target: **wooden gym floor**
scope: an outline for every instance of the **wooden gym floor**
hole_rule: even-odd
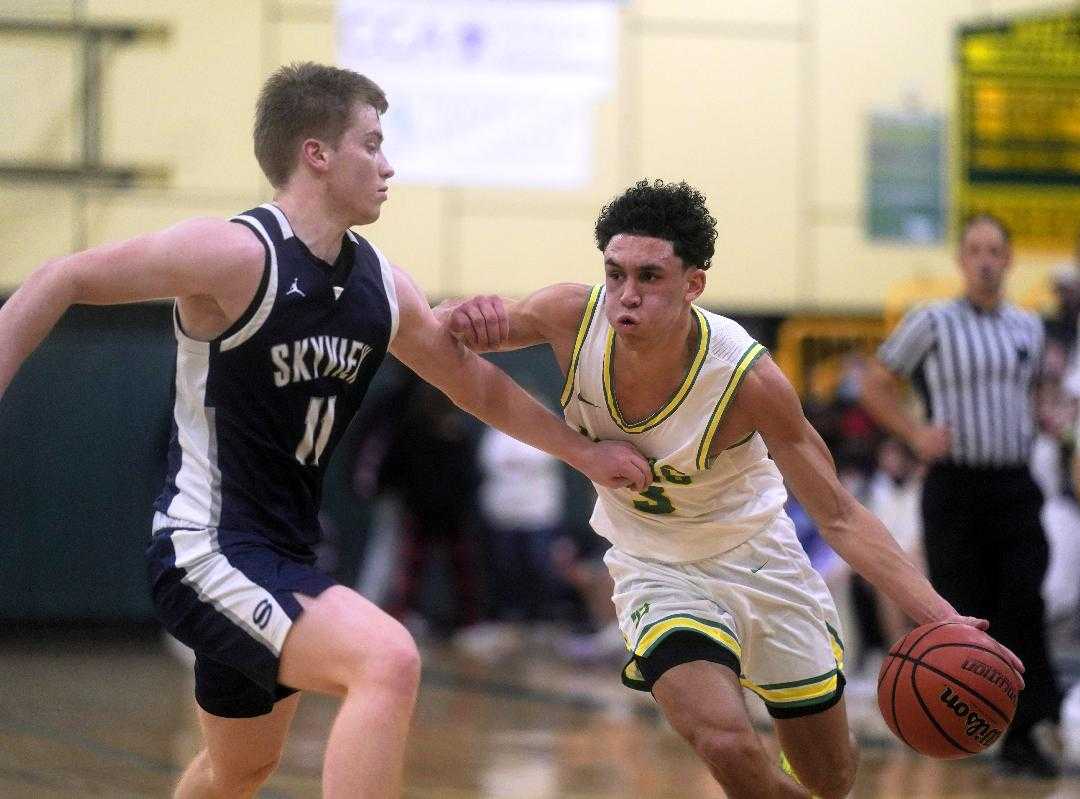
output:
[[[411,799],[473,799],[503,797],[518,799],[674,799],[723,796],[684,744],[657,718],[648,696],[637,696],[618,685],[617,665],[586,667],[541,661],[549,647],[537,644],[494,666],[465,660],[445,647],[425,647],[425,675],[408,752],[405,795]],[[152,632],[121,637],[110,631],[4,631],[0,637],[0,798],[55,799],[74,797],[167,797],[181,769],[198,747],[189,672]],[[851,716],[865,743],[854,797],[1007,797],[1080,799],[1080,778],[1074,776],[1050,783],[997,778],[986,760],[945,763],[921,758],[889,744],[869,695],[850,693]],[[281,768],[260,796],[270,799],[318,797],[321,754],[336,704],[320,696],[303,698]]]

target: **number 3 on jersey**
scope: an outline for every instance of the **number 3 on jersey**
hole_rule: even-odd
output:
[[[667,514],[674,512],[675,508],[661,486],[653,484],[649,486],[645,491],[639,492],[639,495],[650,501],[637,500],[633,501],[633,506],[640,511],[647,513],[658,515]]]
[[[305,465],[319,465],[319,460],[327,444],[333,427],[336,396],[326,397],[314,397],[310,399],[306,416],[304,434],[296,449],[295,456],[298,461]],[[326,407],[323,413],[324,403]]]

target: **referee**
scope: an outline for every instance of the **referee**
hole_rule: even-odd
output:
[[[1028,464],[1035,432],[1033,388],[1039,372],[1044,339],[1041,319],[1004,301],[1002,285],[1012,257],[1009,233],[1001,221],[983,213],[968,220],[962,230],[958,260],[964,283],[964,297],[925,305],[909,313],[870,361],[863,388],[863,405],[884,428],[903,439],[930,466],[923,489],[922,506],[926,555],[931,583],[960,613],[989,619],[994,636],[1024,660],[1026,687],[1020,697],[1017,714],[999,753],[999,767],[1003,772],[1043,778],[1056,777],[1059,768],[1036,747],[1031,729],[1043,719],[1057,724],[1061,699],[1047,656],[1041,587],[1048,563],[1048,546],[1040,521],[1042,495],[1030,475]],[[918,422],[902,402],[901,378],[909,379],[924,401],[930,422]]]

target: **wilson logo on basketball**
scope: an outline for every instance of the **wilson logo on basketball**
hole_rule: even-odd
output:
[[[271,617],[273,610],[272,606],[268,600],[264,599],[257,604],[253,613],[253,621],[259,629],[265,629]]]
[[[991,684],[998,687],[1011,699],[1015,701],[1017,697],[1017,693],[1011,681],[1000,671],[983,662],[972,659],[966,659],[962,665],[962,670],[970,672],[984,679]]]
[[[1014,716],[1021,682],[1007,661],[997,651],[997,644],[983,631],[962,623],[932,622],[912,630],[891,648],[879,674],[878,703],[883,719],[895,735],[916,751],[935,758],[952,759],[975,755],[1001,738]]]
[[[984,719],[975,711],[970,709],[969,705],[961,700],[946,686],[939,698],[941,702],[960,718],[966,718],[965,734],[970,738],[985,747],[993,743],[1001,734],[1001,729],[992,728],[988,720]]]

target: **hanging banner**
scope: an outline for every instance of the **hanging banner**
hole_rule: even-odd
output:
[[[947,168],[945,156],[945,129],[943,117],[937,114],[898,112],[875,112],[869,116],[867,159],[867,184],[865,230],[869,239],[924,245],[942,242],[945,236],[946,218],[945,192]]]
[[[371,77],[386,91],[391,108],[383,120],[387,153],[401,181],[440,185],[569,188],[585,186],[592,174],[596,104],[614,91],[618,32],[618,3],[613,0],[472,0],[434,3],[423,0],[340,0],[338,14],[338,60],[342,65]]]

